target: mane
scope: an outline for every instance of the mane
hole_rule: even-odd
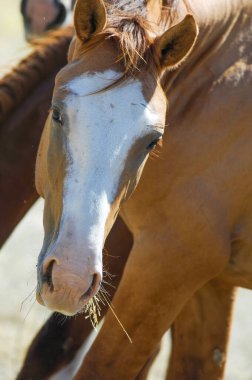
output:
[[[12,110],[16,108],[43,80],[57,70],[59,66],[66,62],[66,52],[73,34],[72,28],[67,28],[52,32],[48,35],[33,42],[33,52],[21,61],[17,66],[13,68],[11,72],[5,75],[0,81],[0,121],[1,121],[10,114]]]
[[[158,64],[153,46],[154,39],[162,32],[171,27],[178,15],[178,9],[181,0],[163,0],[163,3],[161,17],[159,25],[155,25],[149,22],[140,14],[127,11],[126,13],[115,8],[114,6],[107,2],[106,5],[108,12],[108,20],[106,28],[101,32],[96,35],[91,37],[88,41],[83,44],[80,54],[84,54],[87,50],[92,49],[106,40],[111,40],[117,45],[119,52],[117,61],[123,64],[124,70],[123,75],[120,79],[116,81],[116,84],[130,76],[136,76],[148,63],[148,67],[154,69],[154,73]],[[186,4],[188,0],[184,0]]]
[[[179,13],[178,12],[180,6],[182,2],[182,0],[163,0],[163,7],[162,18],[161,23],[162,21],[162,27],[166,30],[170,27],[174,25],[178,20]],[[188,13],[192,13],[192,9],[190,4],[190,0],[183,0],[183,3]]]
[[[123,78],[135,75],[145,66],[147,62],[153,61],[153,55],[151,51],[151,47],[153,40],[151,36],[152,26],[140,15],[136,15],[117,13],[115,16],[113,13],[113,17],[109,17],[107,27],[101,32],[83,44],[80,54],[84,54],[86,51],[94,48],[106,40],[111,40],[117,46],[119,53],[117,58],[117,62],[122,63],[124,68]]]

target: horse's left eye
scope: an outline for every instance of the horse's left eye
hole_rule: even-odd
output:
[[[59,110],[55,109],[53,109],[52,112],[52,119],[57,123],[62,124],[62,118],[60,113]]]
[[[157,138],[151,142],[147,147],[147,148],[145,149],[150,150],[154,149],[158,142],[159,142],[160,138]]]

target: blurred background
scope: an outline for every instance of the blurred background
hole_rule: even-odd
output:
[[[19,11],[20,7],[20,0],[14,0],[8,1],[4,0],[0,0],[0,44],[1,48],[0,61],[0,71],[1,75],[8,70],[9,66],[13,64],[28,51],[28,45],[25,43],[21,16]]]
[[[36,261],[43,239],[42,216],[43,203],[40,199],[18,226],[1,251],[0,258],[0,380],[14,380],[16,374],[24,357],[26,348],[37,330],[49,316],[49,312],[44,308],[38,305],[35,300],[36,272]],[[247,290],[239,290],[235,308],[235,314],[228,357],[228,361],[225,380],[252,380],[252,293]],[[1,49],[0,60],[0,77],[10,70],[21,57],[27,54],[30,48],[24,39],[24,34],[20,12],[20,0],[0,0],[0,45]],[[164,349],[150,376],[151,380],[161,380],[169,347],[167,335],[164,339]]]
[[[35,301],[35,295],[34,291],[36,283],[36,259],[43,239],[42,228],[42,201],[39,201],[19,225],[9,240],[2,249],[0,255],[0,380],[13,380],[24,356],[25,350],[37,330],[49,316],[49,312],[40,306]],[[7,72],[23,57],[28,54],[31,49],[25,41],[21,15],[20,12],[20,0],[0,0],[0,45],[1,49],[0,60],[0,75],[2,77]]]

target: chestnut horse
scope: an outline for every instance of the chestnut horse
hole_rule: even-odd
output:
[[[136,379],[144,364],[154,351],[161,337],[193,294],[203,286],[214,294],[216,290],[223,289],[218,295],[220,300],[224,294],[227,320],[230,314],[233,286],[251,286],[250,277],[249,233],[251,229],[250,195],[251,191],[250,169],[251,163],[250,112],[251,60],[250,50],[251,24],[251,2],[225,1],[190,1],[190,8],[200,28],[198,42],[194,51],[183,66],[172,72],[189,54],[197,38],[197,28],[193,16],[187,16],[189,2],[181,1],[176,9],[176,17],[169,17],[173,13],[158,7],[157,2],[143,2],[139,16],[121,13],[97,0],[93,2],[78,1],[75,10],[75,25],[77,36],[70,48],[69,63],[59,74],[56,83],[52,107],[41,142],[37,164],[37,189],[45,199],[45,238],[38,265],[38,300],[50,308],[69,314],[79,312],[99,288],[102,277],[102,249],[104,241],[121,206],[121,212],[134,236],[134,245],[114,301],[117,312],[134,343],[130,344],[110,312],[97,338],[75,378]],[[159,160],[148,161],[138,187],[127,204],[121,204],[134,190],[150,152],[163,136],[164,145]],[[223,362],[222,352],[217,347],[212,358],[221,366]],[[203,312],[215,312],[214,302],[210,308],[202,307]],[[184,378],[183,368],[178,368],[176,378]],[[170,102],[170,111],[166,114],[168,97]],[[171,22],[181,21],[169,29]]]
[[[36,154],[44,124],[50,105],[55,74],[66,64],[66,53],[73,33],[72,28],[66,28],[62,32],[57,31],[38,41],[34,42],[32,51],[8,73],[0,81],[0,169],[1,175],[4,180],[1,184],[1,190],[0,207],[1,211],[0,230],[0,247],[4,243],[15,227],[38,197],[37,193],[34,187],[34,175]]]

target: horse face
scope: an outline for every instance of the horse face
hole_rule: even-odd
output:
[[[128,79],[119,84],[113,85],[123,74],[119,64],[114,64],[117,54],[114,45],[107,41],[103,45],[105,50],[98,47],[87,52],[84,56],[74,60],[58,74],[50,113],[46,124],[37,159],[37,189],[45,198],[44,224],[45,230],[44,244],[38,261],[38,300],[49,308],[70,315],[80,311],[89,300],[98,291],[102,278],[102,251],[105,239],[117,215],[121,202],[127,198],[136,187],[145,163],[150,152],[161,138],[164,130],[166,107],[166,98],[155,77],[147,69],[136,78]]]
[[[75,313],[96,292],[102,277],[102,250],[105,239],[114,221],[119,209],[120,203],[132,193],[138,181],[145,162],[150,152],[161,138],[165,120],[166,100],[160,88],[156,89],[156,94],[149,103],[143,92],[143,83],[139,80],[130,80],[107,91],[97,92],[115,81],[121,73],[113,70],[107,70],[103,72],[87,72],[73,78],[65,85],[62,79],[67,71],[75,68],[71,65],[61,72],[58,80],[61,84],[55,91],[52,108],[47,123],[47,152],[42,153],[47,155],[46,169],[43,175],[47,177],[42,191],[45,197],[45,243],[40,258],[39,266],[40,292],[47,306],[65,313]],[[64,292],[71,290],[72,304],[69,308],[69,299],[64,301]]]

